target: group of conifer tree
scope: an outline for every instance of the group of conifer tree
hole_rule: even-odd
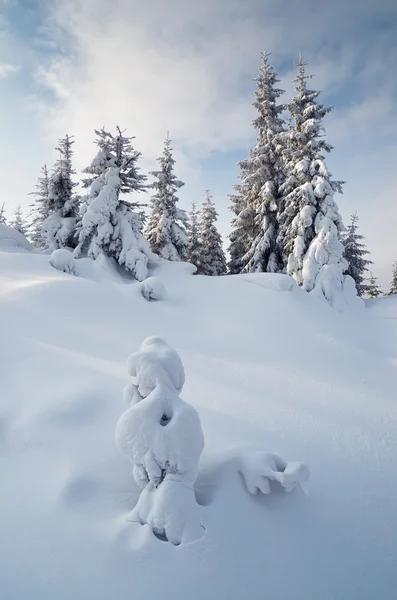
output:
[[[277,87],[279,80],[265,52],[262,56],[253,106],[257,113],[253,123],[257,141],[239,165],[239,182],[231,199],[233,216],[229,238],[229,262],[227,267],[220,234],[216,229],[217,211],[208,189],[199,213],[194,202],[190,214],[178,207],[178,191],[184,184],[174,173],[175,162],[170,141],[167,135],[158,170],[150,172],[151,182],[139,170],[140,153],[133,146],[133,139],[119,129],[113,134],[103,129],[95,131],[97,152],[90,165],[85,168],[82,183],[84,194],[78,194],[72,161],[74,139],[67,135],[58,142],[59,157],[50,172],[44,165],[36,187],[28,224],[24,220],[20,205],[15,211],[11,226],[29,237],[35,246],[51,250],[67,247],[78,257],[87,256],[95,259],[101,252],[111,257],[141,281],[147,275],[146,265],[154,253],[170,261],[187,260],[196,265],[198,273],[209,275],[235,274],[251,272],[288,273],[306,290],[317,292],[329,299],[346,284],[346,274],[353,278],[358,294],[375,297],[381,293],[375,277],[368,270],[368,252],[357,229],[358,214],[352,215],[351,223],[345,230],[333,194],[342,191],[343,182],[334,180],[326,165],[326,156],[333,148],[326,140],[323,119],[332,110],[319,103],[320,92],[309,89],[308,82],[312,76],[306,73],[306,64],[301,57],[294,82],[295,94],[285,105],[280,100],[284,92]],[[145,215],[137,194],[151,190],[149,216]],[[397,264],[394,264],[390,293],[397,293]],[[0,210],[0,222],[5,222],[3,206]]]

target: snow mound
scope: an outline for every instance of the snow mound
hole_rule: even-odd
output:
[[[163,300],[166,298],[167,294],[166,288],[162,280],[157,277],[153,276],[143,281],[141,285],[141,291],[142,295],[145,299],[149,301],[158,300]]]
[[[0,223],[0,251],[18,251],[23,250],[30,251],[34,251],[34,249],[25,236],[11,227],[5,224]]]
[[[251,273],[244,276],[244,280],[250,283],[258,285],[265,288],[277,291],[290,291],[295,288],[297,288],[297,284],[293,278],[287,275],[276,273]]]
[[[164,280],[170,280],[177,278],[186,277],[186,275],[192,275],[197,272],[197,267],[191,263],[179,261],[172,261],[161,259],[157,261],[149,262],[149,276],[154,275]]]
[[[70,274],[76,275],[76,261],[73,257],[72,253],[65,249],[57,249],[52,252],[49,258],[49,263],[56,269],[65,273]]]
[[[310,474],[309,466],[305,463],[299,462],[287,462],[280,456],[259,450],[244,449],[237,454],[237,467],[244,479],[247,489],[250,494],[254,495],[259,491],[265,494],[270,494],[270,482],[275,481],[287,492],[291,492],[296,486],[303,488],[304,483],[309,480]]]

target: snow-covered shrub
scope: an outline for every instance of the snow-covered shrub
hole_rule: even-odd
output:
[[[156,535],[164,537],[175,545],[196,539],[202,531],[198,516],[198,509],[194,493],[194,483],[197,477],[199,460],[204,447],[204,439],[198,414],[195,409],[179,398],[178,393],[184,382],[184,370],[180,357],[163,339],[152,337],[145,340],[141,347],[141,351],[130,356],[128,362],[128,372],[136,378],[136,384],[126,389],[130,392],[130,405],[116,425],[116,443],[120,450],[132,463],[134,479],[142,492],[137,504],[130,514],[129,520],[143,524],[149,524]]]
[[[76,262],[71,252],[65,249],[58,249],[53,251],[49,258],[50,264],[56,269],[65,273],[72,274],[76,275]]]
[[[154,300],[161,300],[165,299],[166,295],[166,289],[164,284],[162,280],[157,277],[152,276],[148,278],[142,282],[141,287],[141,291],[142,295],[145,299],[149,301]]]
[[[75,221],[74,217],[63,217],[57,213],[52,213],[42,222],[42,237],[45,242],[45,248],[51,251],[68,246],[69,241],[73,233],[75,225]]]
[[[308,464],[300,462],[286,462],[283,457],[259,450],[255,450],[250,448],[241,448],[237,454],[237,468],[243,477],[247,488],[248,492],[254,496],[259,490],[264,494],[270,494],[270,481],[277,481],[287,493],[298,487],[304,490],[304,483],[309,479],[310,473]]]

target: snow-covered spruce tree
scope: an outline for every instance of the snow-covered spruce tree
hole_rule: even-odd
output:
[[[27,226],[24,217],[23,218],[22,207],[20,203],[15,209],[14,212],[14,217],[12,221],[10,222],[10,226],[20,233],[26,236],[27,232]]]
[[[222,246],[222,239],[215,225],[218,216],[209,190],[206,190],[205,200],[202,205],[199,220],[199,238],[200,250],[197,267],[197,273],[211,276],[218,275],[224,275],[226,272],[226,261],[224,252]]]
[[[254,148],[250,149],[248,158],[240,162],[240,183],[234,187],[238,194],[231,197],[232,203],[231,211],[236,215],[232,222],[232,232],[229,237],[231,242],[229,248],[230,256],[229,269],[233,274],[244,271],[277,272],[281,270],[280,254],[277,243],[278,223],[277,219],[280,196],[280,186],[283,182],[282,139],[281,134],[285,128],[281,116],[284,106],[276,102],[284,91],[275,87],[279,80],[273,68],[268,61],[269,54],[264,52],[258,77],[255,79],[257,86],[253,105],[259,113],[252,123],[257,133],[257,141]]]
[[[5,203],[3,203],[0,207],[0,223],[5,224],[6,224],[5,209]]]
[[[42,232],[43,223],[49,215],[49,176],[47,167],[45,164],[42,168],[42,174],[38,179],[35,190],[30,194],[34,196],[34,200],[30,206],[28,232],[29,238],[33,245],[39,248],[44,247],[44,242]]]
[[[306,63],[301,59],[298,65],[298,76],[294,79],[296,94],[288,106],[295,127],[291,128],[285,168],[286,172],[286,182],[281,188],[285,195],[279,217],[280,230],[278,240],[282,250],[287,273],[292,276],[306,291],[316,293],[331,301],[342,291],[345,280],[343,273],[347,268],[347,263],[343,256],[343,245],[340,238],[344,227],[333,196],[335,192],[342,192],[342,182],[333,180],[325,162],[324,153],[330,152],[332,148],[325,140],[322,120],[330,110],[316,101],[321,92],[309,90],[306,81],[312,77],[305,72]]]
[[[392,295],[397,294],[397,263],[396,261],[393,265],[392,270],[392,277],[389,288],[388,295]]]
[[[229,197],[232,203],[230,209],[235,215],[231,222],[231,227],[232,231],[229,235],[230,244],[228,249],[229,253],[228,272],[231,274],[238,274],[243,272],[245,265],[244,258],[248,253],[257,234],[255,218],[256,214],[254,207],[246,202],[241,183],[233,186],[237,193]],[[242,183],[248,175],[248,165],[244,161],[239,162],[240,174],[240,179]],[[254,150],[250,149],[248,154],[252,156]]]
[[[132,137],[126,137],[118,127],[117,134],[113,135],[103,129],[95,131],[99,150],[91,165],[84,170],[90,176],[82,183],[90,188],[82,215],[78,243],[74,253],[75,257],[86,255],[91,258],[96,259],[102,254],[113,258],[137,279],[141,281],[147,277],[147,259],[155,258],[142,234],[143,219],[141,214],[132,210],[140,205],[136,202],[131,202],[120,196],[144,190],[146,177],[139,173],[137,162],[141,154],[132,147]]]
[[[188,237],[186,230],[188,223],[188,218],[185,211],[177,207],[178,199],[176,195],[177,190],[185,184],[176,178],[174,171],[175,160],[172,155],[171,140],[167,137],[164,146],[163,154],[158,160],[162,169],[150,173],[156,179],[151,186],[156,192],[151,199],[150,213],[145,233],[152,251],[167,260],[178,261],[187,259]]]
[[[75,173],[72,166],[72,158],[73,152],[72,147],[74,142],[71,136],[67,135],[60,139],[57,149],[59,152],[59,158],[56,162],[49,178],[48,187],[48,217],[44,220],[42,228],[45,247],[50,250],[66,247],[75,247],[75,237],[74,232],[79,202],[79,198],[73,191],[77,183],[72,181],[72,177]]]
[[[365,237],[357,232],[358,226],[358,216],[356,211],[355,213],[351,215],[351,221],[342,237],[342,241],[344,246],[344,256],[348,264],[348,267],[346,273],[354,279],[358,295],[361,296],[365,293],[367,287],[364,282],[365,276],[365,272],[369,270],[367,266],[374,263],[364,257],[370,254],[366,247],[362,242]]]
[[[369,275],[369,276],[366,281],[368,282],[368,283],[366,287],[366,293],[367,297],[372,298],[377,298],[382,295],[383,295],[383,293],[380,287],[377,282],[377,276],[376,278],[370,270]]]
[[[187,260],[195,266],[199,263],[200,257],[199,229],[198,220],[198,213],[196,207],[196,203],[192,202],[191,210],[189,215],[188,232],[188,239]]]

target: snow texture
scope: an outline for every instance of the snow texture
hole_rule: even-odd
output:
[[[166,288],[162,280],[157,277],[149,277],[141,283],[141,292],[144,298],[149,301],[155,300],[163,300],[166,298],[167,294]]]
[[[256,284],[261,286],[265,288],[277,291],[291,291],[297,287],[295,280],[290,276],[278,273],[252,273],[244,276],[244,280],[250,283]]]

